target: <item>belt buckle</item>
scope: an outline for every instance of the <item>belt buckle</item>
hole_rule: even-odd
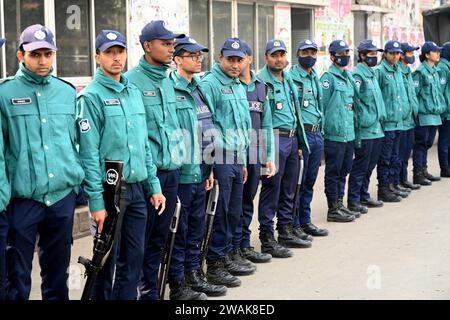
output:
[[[316,124],[312,125],[312,132],[320,131],[319,130],[319,126],[320,128],[319,124]]]
[[[295,130],[290,130],[289,137],[291,138],[295,136]]]

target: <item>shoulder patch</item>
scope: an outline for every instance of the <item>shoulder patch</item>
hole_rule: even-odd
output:
[[[81,119],[79,122],[80,131],[81,133],[85,133],[89,132],[91,128],[90,127],[89,120],[87,119]]]
[[[329,80],[324,80],[322,83],[322,87],[325,89],[329,89],[330,85],[330,84]]]

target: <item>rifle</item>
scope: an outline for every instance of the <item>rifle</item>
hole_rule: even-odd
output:
[[[304,163],[303,157],[299,155],[299,164],[298,179],[294,198],[293,217],[293,223],[295,223],[295,221],[299,213],[299,195],[302,181],[303,177]]]
[[[81,300],[90,300],[92,295],[92,291],[97,277],[104,265],[110,253],[116,239],[120,235],[121,224],[123,216],[123,210],[120,209],[120,203],[122,188],[122,182],[123,162],[106,160],[105,163],[106,181],[103,185],[104,190],[103,195],[107,216],[105,219],[102,232],[100,234],[97,232],[94,237],[94,241],[93,256],[91,260],[81,256],[78,259],[78,263],[84,264],[86,283],[82,295]]]
[[[200,255],[200,269],[203,270],[205,260],[213,230],[213,226],[215,215],[219,194],[219,185],[217,180],[214,180],[213,187],[210,193],[206,209],[205,220],[205,225],[206,227],[204,232],[204,236],[201,244]]]
[[[179,198],[177,198],[176,208],[169,228],[169,236],[166,241],[165,247],[162,256],[162,261],[159,269],[158,278],[158,289],[159,295],[161,300],[164,300],[165,289],[166,289],[167,278],[170,266],[173,249],[179,221],[180,217],[181,205]]]

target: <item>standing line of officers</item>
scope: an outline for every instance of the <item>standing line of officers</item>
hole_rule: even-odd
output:
[[[94,79],[78,96],[73,85],[51,74],[57,48],[51,31],[43,25],[31,25],[21,33],[17,55],[20,65],[16,75],[0,80],[0,299],[23,300],[30,296],[32,263],[37,237],[42,281],[42,299],[64,300],[69,298],[67,281],[71,252],[74,209],[81,182],[88,198],[91,217],[100,234],[106,215],[103,193],[105,160],[123,160],[124,214],[119,237],[94,286],[93,299],[158,300],[157,278],[161,257],[178,197],[181,203],[181,214],[168,277],[171,300],[193,300],[226,295],[227,288],[241,286],[240,276],[254,274],[257,263],[293,256],[292,248],[310,248],[314,237],[328,236],[328,231],[315,226],[311,220],[311,202],[321,160],[325,154],[325,192],[328,202],[327,220],[331,222],[350,222],[386,202],[399,202],[414,190],[440,179],[427,172],[427,153],[439,128],[438,154],[442,177],[449,177],[450,117],[450,42],[439,48],[434,42],[425,42],[421,49],[421,64],[414,73],[410,68],[419,47],[390,40],[382,50],[372,40],[364,40],[357,46],[358,64],[351,74],[346,68],[350,60],[350,48],[344,40],[334,40],[329,47],[331,67],[319,78],[314,68],[319,47],[311,40],[302,41],[297,48],[298,63],[287,71],[287,50],[282,40],[271,40],[266,44],[264,68],[257,74],[251,71],[253,51],[242,39],[230,38],[223,43],[217,64],[200,79],[199,75],[207,48],[188,36],[167,31],[163,21],[154,20],[142,29],[140,39],[144,53],[137,66],[122,74],[127,58],[126,39],[116,30],[103,30],[97,35],[95,59],[98,65]],[[207,193],[213,186],[216,179],[220,189],[210,245],[206,255],[207,272],[200,267],[200,244],[203,238]],[[261,179],[262,183],[258,210],[260,253],[251,245],[249,229],[254,212],[253,202]],[[372,172],[377,166],[378,200],[373,199],[368,190]],[[304,164],[298,204],[294,203],[301,158]],[[408,181],[408,161],[413,150],[413,182]],[[348,175],[347,207],[342,203]],[[384,57],[379,65],[378,54],[381,50]],[[173,60],[177,70],[168,70]],[[296,204],[299,215],[292,215]]]

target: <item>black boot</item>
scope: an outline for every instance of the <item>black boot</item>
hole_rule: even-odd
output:
[[[378,199],[384,202],[400,202],[402,197],[398,196],[390,191],[389,186],[378,186]]]
[[[400,184],[395,185],[394,183],[394,188],[398,190],[403,192],[407,192],[409,194],[412,190],[413,189],[403,187],[401,184]]]
[[[414,184],[418,184],[424,186],[428,186],[432,184],[432,182],[425,177],[423,171],[423,169],[419,168],[420,169],[415,169],[413,175],[413,182]]]
[[[207,300],[207,297],[205,293],[201,292],[194,291],[191,287],[187,286],[184,281],[180,281],[182,282],[172,283],[169,284],[170,290],[170,300]]]
[[[255,264],[243,257],[242,253],[240,249],[236,249],[229,253],[229,255],[230,259],[235,263],[239,265],[253,269],[254,269],[255,272],[257,268]]]
[[[230,254],[226,254],[224,261],[224,265],[226,269],[231,275],[236,276],[244,276],[254,274],[256,270],[256,267],[251,267],[236,263],[235,261],[231,259],[231,255]]]
[[[408,188],[412,190],[417,190],[421,188],[420,184],[415,184],[409,181],[403,181],[405,182],[401,182],[401,185],[406,188]]]
[[[397,189],[396,190],[395,186],[392,184],[389,185],[389,190],[396,195],[402,197],[402,198],[406,198],[410,195],[406,192],[404,192]]]
[[[450,178],[450,168],[445,168],[447,169],[441,169],[441,171],[440,176],[444,178]]]
[[[361,213],[356,211],[353,211],[349,209],[343,205],[343,199],[341,198],[338,199],[339,206],[339,210],[340,210],[347,214],[348,215],[352,215],[356,217],[354,218],[359,218],[361,215]]]
[[[255,251],[253,247],[248,247],[250,248],[241,248],[242,255],[247,259],[254,263],[266,263],[271,261],[272,257],[272,255],[267,253],[262,253]]]
[[[368,212],[368,208],[365,206],[361,205],[361,203],[359,202],[349,202],[348,205],[348,209],[351,211],[356,212],[360,212],[362,214],[366,214]]]
[[[357,218],[353,215],[349,215],[339,209],[339,201],[328,201],[328,206],[327,221],[330,222],[351,222],[355,220]]]
[[[423,173],[426,179],[430,180],[431,182],[440,181],[441,179],[440,177],[434,176],[430,174],[427,170],[427,168],[424,168]]]
[[[323,229],[319,228],[313,224],[312,223],[308,223],[308,224],[301,225],[302,230],[309,235],[316,237],[323,237],[328,236],[329,233],[327,229]]]
[[[293,256],[293,252],[287,248],[279,244],[275,239],[273,234],[271,233],[260,233],[261,249],[262,253],[267,253],[271,255],[275,258],[286,258],[291,257]]]
[[[224,260],[217,260],[215,261],[207,261],[207,270],[206,277],[209,283],[216,285],[223,285],[227,287],[237,287],[241,285],[241,280],[228,272],[224,265]]]
[[[300,238],[300,239],[312,242],[314,238],[310,235],[304,232],[304,230],[300,227],[302,226],[296,226],[298,227],[293,227],[292,231],[295,237]]]
[[[363,205],[369,208],[376,208],[383,207],[383,205],[384,205],[382,201],[370,198],[366,200],[361,200],[361,205]]]
[[[215,285],[207,282],[205,277],[202,272],[198,269],[199,270],[193,270],[189,272],[185,273],[185,281],[187,285],[191,287],[194,291],[201,292],[205,293],[207,296],[216,297],[225,295],[227,291],[227,287],[223,285]]]
[[[311,246],[311,242],[298,238],[293,234],[291,225],[282,225],[284,226],[279,226],[277,227],[278,233],[278,242],[282,245],[289,248],[310,248]]]

